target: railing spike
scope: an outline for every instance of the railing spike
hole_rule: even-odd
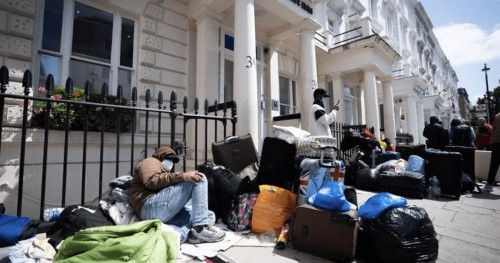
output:
[[[7,85],[8,85],[9,81],[9,76],[8,69],[6,66],[2,66],[0,69],[0,87],[1,93],[5,93]]]
[[[103,83],[101,91],[102,98],[102,102],[104,103],[107,103],[108,90],[108,86],[107,83]]]
[[[118,85],[117,92],[117,102],[118,100],[117,104],[121,104],[122,99],[123,95],[123,89],[122,85]]]
[[[172,90],[170,98],[170,109],[171,111],[175,111],[177,108],[177,96],[175,90]]]
[[[31,71],[27,70],[24,73],[23,77],[23,81],[22,84],[24,88],[24,93],[26,96],[30,94],[30,89],[32,86],[32,75]]]
[[[196,114],[198,114],[199,110],[199,101],[198,97],[195,97],[194,107],[195,113]]]
[[[162,108],[164,99],[163,101],[163,95],[162,91],[159,91],[158,94],[158,100],[157,98],[158,107],[161,111]]]
[[[135,87],[133,87],[132,90],[131,99],[133,108],[134,107],[136,107],[137,103],[137,88]]]
[[[205,99],[204,106],[205,115],[208,115],[208,107],[209,109],[208,103],[208,99]]]
[[[50,74],[47,76],[45,88],[46,92],[46,97],[49,98],[52,96],[52,92],[54,87],[54,79],[52,74]]]
[[[66,81],[65,90],[66,99],[70,99],[72,97],[73,89],[73,81],[69,76]]]
[[[87,80],[85,83],[84,94],[85,98],[85,102],[86,101],[88,102],[90,99],[90,94],[92,89],[92,85],[90,81]]]
[[[183,103],[183,112],[186,113],[187,113],[188,109],[188,101],[187,96],[184,96]]]
[[[146,92],[145,97],[146,107],[148,108],[150,107],[151,97],[151,93],[150,89],[147,89]]]

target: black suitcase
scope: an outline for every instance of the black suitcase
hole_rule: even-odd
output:
[[[461,154],[462,158],[462,172],[470,176],[475,188],[477,188],[478,192],[481,193],[482,191],[476,183],[475,168],[475,150],[477,150],[473,147],[457,146],[445,146],[444,151],[453,152],[458,152]]]
[[[421,199],[425,197],[424,196],[426,191],[425,184],[425,177],[423,174],[416,172],[406,172],[403,174],[399,174],[395,172],[390,171],[386,171],[379,174],[378,180],[379,186],[379,190],[391,193],[396,195],[413,198],[417,198]]]
[[[462,157],[460,153],[456,152],[449,152],[432,149],[428,149],[424,158],[428,161],[426,167],[426,178],[427,180],[433,176],[435,176],[439,179],[441,191],[441,194],[447,196],[451,196],[457,200],[459,199],[462,192]]]
[[[319,209],[307,204],[304,204],[297,207],[292,215],[291,224],[290,239],[295,249],[337,262],[349,262],[353,260],[356,250],[357,236],[359,224],[359,218],[356,210],[352,210],[345,212],[334,212]]]
[[[396,151],[400,153],[400,158],[407,160],[408,160],[410,155],[416,155],[421,157],[424,158],[425,153],[426,149],[426,145],[425,144],[411,145],[397,144],[396,149]]]
[[[257,185],[262,185],[264,184],[277,186],[288,190],[294,193],[298,193],[299,181],[299,168],[296,161],[296,148],[295,144],[291,144],[281,139],[273,137],[266,137],[263,142],[263,145],[259,169],[256,179]]]
[[[258,162],[257,152],[250,134],[240,136],[230,136],[225,139],[221,141],[215,142],[212,145],[213,162],[216,164],[221,165],[225,167],[233,172],[237,174],[238,173],[249,165]]]

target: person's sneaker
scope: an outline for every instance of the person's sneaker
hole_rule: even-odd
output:
[[[493,185],[488,183],[487,183],[483,186],[482,190],[485,191],[492,191],[493,189]]]
[[[214,227],[210,227],[206,226],[208,227],[203,227],[202,231],[198,232],[193,228],[190,231],[188,242],[192,244],[205,243],[209,243],[218,242],[223,240],[225,236],[225,232],[220,230]]]

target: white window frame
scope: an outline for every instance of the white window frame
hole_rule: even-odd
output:
[[[130,71],[131,77],[131,88],[136,86],[136,70],[139,24],[135,18],[121,14],[116,11],[94,3],[83,0],[67,0],[63,1],[63,15],[62,20],[61,43],[60,52],[55,52],[42,49],[43,29],[44,6],[45,0],[40,5],[40,23],[39,28],[42,35],[38,44],[37,69],[40,67],[40,56],[45,55],[59,57],[59,78],[54,85],[57,86],[64,86],[67,78],[71,77],[69,73],[70,62],[72,59],[77,61],[90,63],[110,68],[110,75],[107,83],[109,88],[108,93],[111,95],[116,95],[119,83],[118,82],[119,71],[122,70]],[[72,54],[72,48],[74,13],[75,3],[78,2],[109,13],[113,14],[113,25],[112,40],[111,57],[109,63],[82,57]],[[121,30],[122,18],[130,20],[134,22],[134,43],[132,67],[120,66]],[[42,86],[45,86],[45,83],[38,83]],[[35,74],[39,75],[39,69]],[[96,86],[92,88],[96,91]]]
[[[288,80],[288,87],[289,91],[288,93],[288,97],[290,104],[284,104],[280,99],[279,104],[279,110],[280,116],[285,115],[298,113],[297,101],[297,94],[295,94],[295,101],[294,99],[293,92],[297,93],[297,81],[294,79],[286,75],[281,74],[279,75],[280,79],[283,78]],[[282,106],[287,106],[289,110],[288,111],[287,113],[282,114],[281,109]],[[279,88],[280,98],[281,96],[281,84]],[[295,92],[293,88],[294,88],[295,86]],[[292,84],[295,83],[295,85]]]

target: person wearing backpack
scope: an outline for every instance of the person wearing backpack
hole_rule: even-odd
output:
[[[475,147],[474,142],[475,138],[475,134],[473,130],[469,125],[463,124],[461,120],[457,119],[453,119],[450,124],[451,127],[449,131],[449,137],[451,140],[451,145],[456,146]]]
[[[439,119],[435,116],[431,116],[430,119],[430,124],[429,124],[424,128],[423,132],[423,136],[427,138],[426,144],[427,148],[442,149],[446,146],[449,140],[448,137],[448,133],[445,128],[441,125]]]
[[[215,215],[212,211],[208,210],[208,182],[204,174],[197,171],[179,172],[172,171],[173,164],[180,161],[175,152],[169,147],[161,147],[156,149],[154,154],[138,163],[134,169],[133,178],[129,191],[130,200],[136,214],[143,220],[159,219],[164,223],[179,227],[179,231],[181,234],[181,242],[188,242],[193,244],[218,242],[223,240],[225,236],[225,232],[213,227],[215,220]]]

